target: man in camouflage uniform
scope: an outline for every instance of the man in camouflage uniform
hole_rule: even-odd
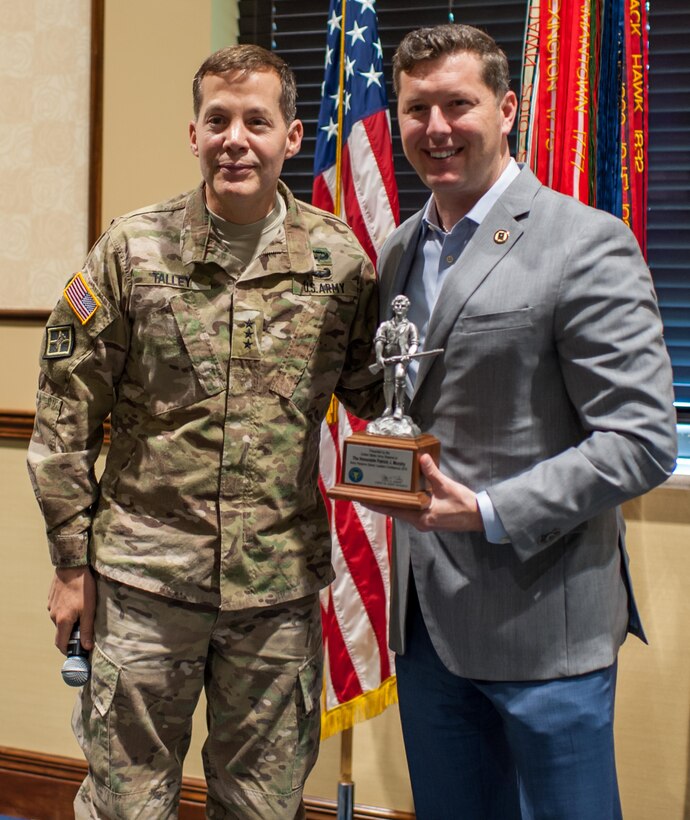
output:
[[[195,119],[190,124],[191,149],[200,161],[203,183],[197,190],[115,220],[90,253],[83,270],[70,279],[48,323],[42,357],[35,429],[29,453],[30,474],[45,518],[55,574],[48,601],[58,646],[64,654],[73,623],[80,619],[82,642],[92,653],[92,676],[75,711],[74,727],[89,763],[89,773],[74,804],[77,818],[168,818],[177,816],[182,763],[188,747],[193,711],[203,685],[208,699],[208,738],[204,748],[209,818],[302,818],[302,787],[318,753],[322,651],[318,591],[333,579],[328,522],[317,484],[320,426],[333,392],[356,414],[373,410],[381,388],[369,370],[378,307],[372,266],[344,222],[296,200],[278,178],[284,161],[299,151],[303,127],[295,117],[296,92],[292,72],[277,56],[251,45],[217,51],[201,66],[194,80]],[[109,413],[112,439],[100,481],[93,472]]]

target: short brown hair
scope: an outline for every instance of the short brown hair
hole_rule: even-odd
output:
[[[510,73],[506,55],[491,36],[473,26],[451,23],[417,29],[405,35],[393,57],[393,78],[394,90],[398,93],[401,72],[410,73],[420,63],[457,53],[467,52],[478,56],[482,63],[482,80],[495,94],[498,98],[502,98],[510,89]]]
[[[243,44],[223,48],[210,55],[202,64],[194,76],[193,85],[193,103],[195,120],[199,116],[202,100],[201,82],[206,75],[221,75],[231,72],[238,72],[242,77],[255,72],[266,71],[274,71],[280,79],[281,87],[280,109],[286,124],[290,126],[296,115],[297,88],[294,73],[287,63],[278,55],[259,46],[250,44]]]

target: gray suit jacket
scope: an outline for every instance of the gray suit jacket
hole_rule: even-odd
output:
[[[422,359],[409,412],[423,430],[440,438],[442,471],[476,491],[487,490],[511,543],[491,544],[479,533],[422,533],[396,522],[393,567],[391,646],[397,653],[405,652],[405,618],[409,573],[412,569],[426,623],[441,660],[457,675],[492,680],[529,680],[577,675],[612,664],[628,630],[644,638],[630,587],[622,517],[618,505],[662,482],[673,470],[677,449],[670,366],[650,276],[633,236],[620,220],[544,188],[530,171],[524,168],[486,217],[444,283],[429,326],[425,348],[446,348],[442,356]],[[382,310],[404,289],[420,233],[420,212],[399,227],[388,240],[379,258]]]

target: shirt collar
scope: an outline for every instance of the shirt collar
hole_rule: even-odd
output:
[[[493,206],[508,187],[520,173],[520,168],[515,159],[511,157],[506,167],[492,187],[481,197],[464,217],[479,225],[487,215]],[[438,216],[434,199],[432,195],[427,202],[422,218],[422,223],[426,229],[430,229],[436,232],[445,233],[439,226],[440,221]],[[447,233],[453,233],[462,220],[459,220]]]

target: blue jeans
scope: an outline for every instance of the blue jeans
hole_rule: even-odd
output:
[[[416,810],[418,820],[618,820],[622,818],[615,766],[613,729],[616,665],[580,676],[543,681],[497,682],[467,679],[453,674],[442,664],[429,638],[415,593],[411,589],[406,653],[396,658],[401,721]]]

